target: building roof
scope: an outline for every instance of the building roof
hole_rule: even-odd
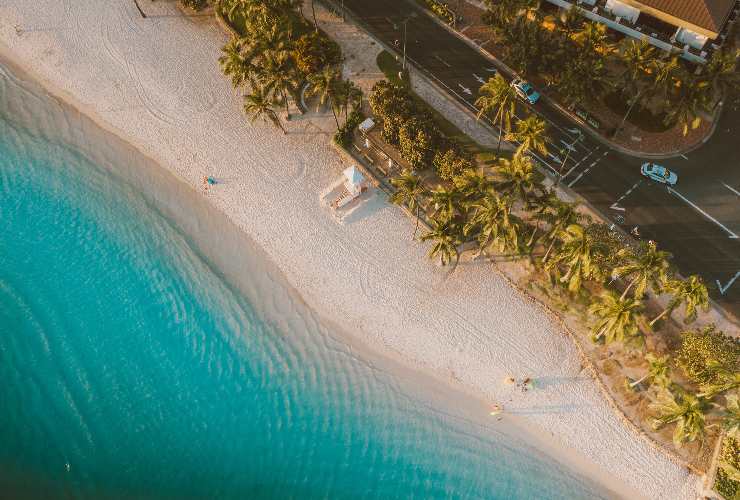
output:
[[[721,31],[735,4],[735,0],[639,0],[629,3],[635,3],[642,4],[699,27],[717,33]]]
[[[348,182],[353,185],[358,185],[364,181],[364,177],[360,171],[358,170],[356,166],[352,166],[346,169],[345,169],[343,173]]]

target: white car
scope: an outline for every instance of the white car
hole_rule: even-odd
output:
[[[673,186],[677,183],[678,175],[662,166],[653,163],[647,162],[642,165],[641,170],[642,175],[654,181]]]
[[[540,96],[538,92],[534,90],[533,86],[529,82],[519,79],[515,79],[510,84],[520,98],[527,100],[531,104],[535,104],[539,100]]]

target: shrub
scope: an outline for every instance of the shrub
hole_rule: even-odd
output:
[[[208,0],[180,0],[181,4],[186,7],[190,8],[197,11],[201,10],[208,5]]]
[[[359,124],[365,119],[364,115],[359,108],[355,108],[350,113],[346,121],[336,132],[334,136],[334,142],[346,149],[351,144],[354,131]]]
[[[444,153],[440,150],[436,152],[432,163],[440,178],[447,180],[451,180],[466,170],[472,168],[473,165],[470,159],[464,155],[455,144],[447,149]]]
[[[715,484],[715,490],[727,499],[732,500],[740,498],[740,482],[733,480],[727,470],[727,465],[737,470],[740,470],[740,443],[738,440],[725,436],[719,458],[720,462],[720,468],[718,469]]]
[[[411,168],[415,170],[424,168],[431,163],[435,146],[438,141],[439,133],[431,122],[422,118],[413,118],[403,123],[398,132],[399,150],[402,157],[410,164]]]
[[[327,65],[337,65],[341,59],[341,50],[337,43],[330,39],[324,32],[312,30],[299,37],[295,44],[293,52],[294,59],[297,67],[302,74],[307,75],[319,72]]]
[[[706,370],[708,361],[716,361],[725,366],[731,367],[737,366],[740,353],[740,342],[723,334],[712,325],[700,330],[684,332],[682,336],[681,346],[676,357],[676,362],[690,380],[699,384],[704,384],[716,382],[714,374]]]
[[[444,21],[449,24],[453,24],[454,19],[450,11],[443,3],[436,0],[423,0],[423,3],[436,15]]]

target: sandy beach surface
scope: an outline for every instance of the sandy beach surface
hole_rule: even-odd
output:
[[[625,497],[680,499],[696,497],[697,477],[665,457],[623,425],[580,364],[575,347],[544,310],[517,291],[487,263],[462,263],[453,275],[425,258],[428,247],[411,240],[415,223],[377,191],[340,223],[321,202],[320,194],[335,181],[349,162],[330,145],[333,118],[309,114],[288,123],[286,136],[264,122],[249,123],[241,111],[241,99],[220,72],[216,61],[227,38],[212,18],[183,15],[173,2],[143,0],[148,17],[142,19],[132,1],[108,0],[3,0],[0,4],[0,49],[5,58],[29,73],[53,94],[66,100],[132,144],[188,185],[253,239],[310,308],[360,342],[415,369],[428,372],[487,402],[505,404],[507,421],[531,434],[534,441],[545,440],[563,462],[576,464]],[[524,392],[505,382],[507,376],[536,378],[537,389]],[[370,58],[349,75],[370,80],[379,76]],[[341,35],[363,42],[363,34],[342,25]],[[214,176],[219,183],[204,193],[203,176]]]

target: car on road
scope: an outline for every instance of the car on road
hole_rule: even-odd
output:
[[[642,165],[641,170],[642,175],[654,181],[673,186],[677,183],[678,175],[662,166],[649,162],[647,162]]]
[[[531,104],[535,104],[539,100],[540,96],[538,92],[534,90],[533,86],[528,82],[524,80],[520,79],[514,79],[510,85],[521,98],[527,100]]]

